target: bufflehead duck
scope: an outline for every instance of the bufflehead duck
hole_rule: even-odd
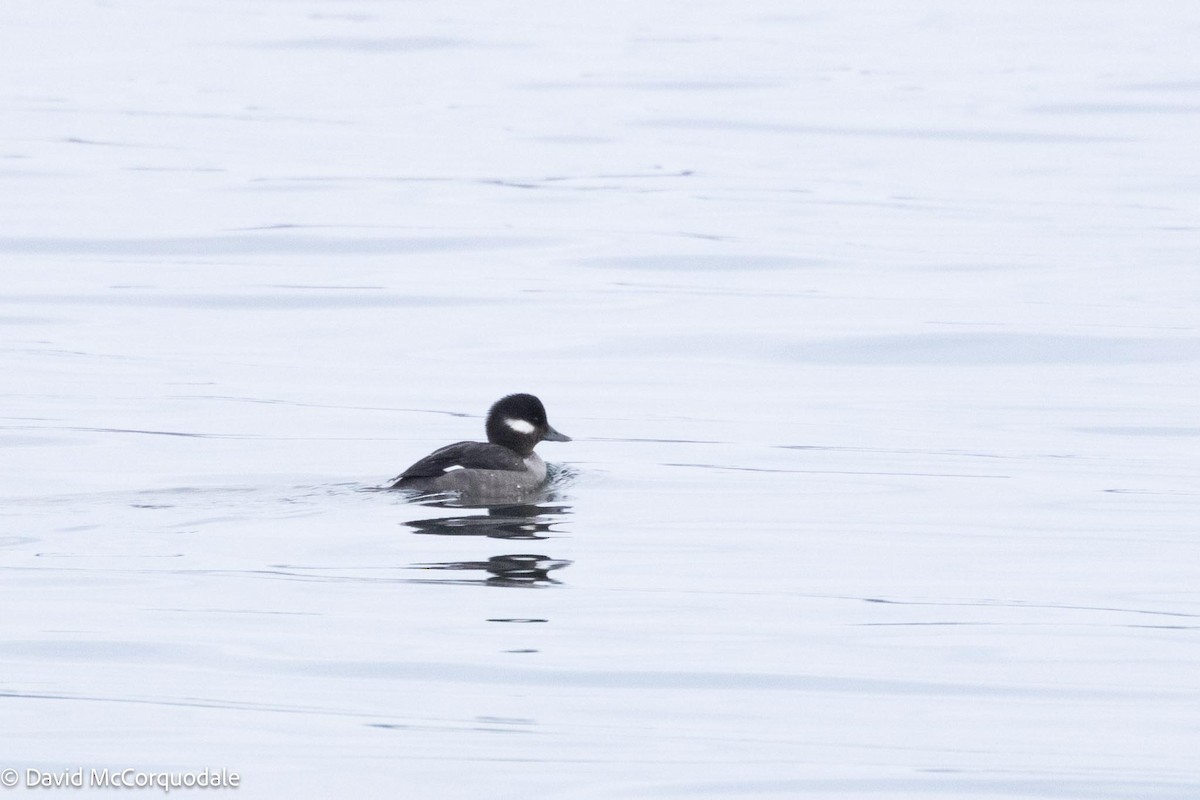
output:
[[[393,480],[389,488],[415,490],[423,493],[452,492],[475,497],[516,497],[535,489],[545,482],[547,475],[546,464],[533,450],[540,441],[570,441],[569,437],[558,432],[549,424],[544,406],[536,396],[521,393],[509,395],[496,402],[489,410],[486,422],[487,443],[466,441],[445,446],[418,461]]]

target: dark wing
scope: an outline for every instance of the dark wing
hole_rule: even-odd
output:
[[[470,469],[485,469],[511,471],[523,471],[526,467],[524,461],[518,454],[507,448],[495,444],[464,441],[443,447],[423,458],[408,468],[394,480],[418,477],[436,477],[455,467]]]

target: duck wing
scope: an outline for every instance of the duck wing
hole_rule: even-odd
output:
[[[490,443],[464,441],[442,447],[410,466],[394,480],[419,477],[437,477],[454,468],[499,470],[508,471],[523,471],[526,467],[523,457],[508,448]]]

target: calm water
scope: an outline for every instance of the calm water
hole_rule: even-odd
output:
[[[54,3],[0,10],[4,127],[0,142],[0,604],[0,768],[37,769],[237,770],[245,797],[427,797],[1198,798],[1200,612],[1199,227],[1200,11],[1181,4],[1015,3],[988,10],[931,0],[888,6],[783,3],[529,4],[508,9],[380,2]],[[437,445],[482,435],[482,412],[513,390],[540,394],[556,427],[576,440],[539,448],[558,473],[546,495],[522,507],[419,505],[377,487]]]

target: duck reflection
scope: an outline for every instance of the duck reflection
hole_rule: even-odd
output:
[[[568,566],[572,562],[562,559],[555,559],[539,554],[509,554],[491,557],[486,561],[478,561],[417,564],[413,568],[440,570],[479,570],[488,572],[491,576],[483,581],[489,585],[502,586],[529,586],[541,583],[556,584],[560,582],[548,576],[550,571]]]
[[[482,536],[501,539],[546,539],[557,519],[570,513],[569,507],[562,505],[503,505],[482,507],[486,513],[415,520],[406,522],[407,526],[422,534],[461,536]],[[442,502],[429,504],[453,508],[466,508]]]
[[[554,535],[556,528],[571,511],[569,505],[553,502],[494,505],[465,505],[456,500],[426,501],[424,505],[476,512],[407,521],[403,523],[417,534],[449,536],[473,536],[506,540],[545,540]],[[437,562],[411,565],[415,569],[480,571],[488,574],[487,578],[462,582],[481,583],[494,586],[525,587],[560,583],[549,574],[570,565],[571,561],[533,553],[499,554],[480,561]]]

